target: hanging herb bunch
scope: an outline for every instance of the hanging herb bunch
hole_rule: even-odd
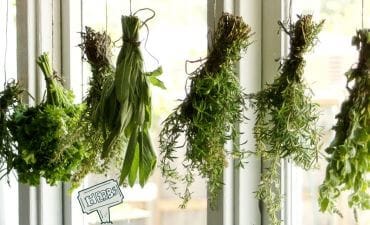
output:
[[[17,172],[18,178],[20,182],[32,185],[38,185],[40,181],[40,177],[44,177],[49,184],[54,184],[58,181],[68,181],[72,175],[74,170],[79,166],[86,153],[84,146],[81,144],[78,129],[79,120],[84,109],[84,105],[77,105],[73,104],[73,93],[63,87],[58,76],[52,70],[47,54],[43,54],[38,58],[37,63],[42,71],[46,82],[46,99],[41,103],[33,107],[29,107],[23,104],[12,104],[14,106],[8,116],[5,124],[9,132],[5,137],[11,138],[11,142],[7,140],[3,143],[11,143],[3,146],[1,154],[5,153],[8,154],[7,169],[8,174],[14,168]],[[3,93],[2,100],[8,98],[6,93],[13,93],[14,103],[19,102],[19,98],[15,96],[15,93],[20,94],[19,87],[13,84],[7,86],[7,88]],[[5,105],[10,106],[11,100],[7,104],[5,100]]]
[[[217,196],[223,186],[222,172],[227,163],[227,154],[242,159],[243,155],[236,144],[239,134],[236,124],[242,122],[245,118],[243,114],[246,96],[241,89],[234,66],[236,62],[240,60],[241,51],[245,51],[250,42],[251,30],[249,26],[244,23],[241,17],[224,13],[219,20],[217,27],[213,35],[213,45],[205,62],[190,75],[190,90],[183,102],[166,118],[160,135],[161,161],[161,170],[166,182],[173,191],[183,199],[182,207],[184,207],[191,197],[190,185],[194,182],[194,176],[198,173],[208,181],[209,199],[212,207],[215,207]],[[186,146],[185,158],[182,164],[186,170],[186,174],[182,176],[178,172],[174,161],[177,157],[177,151],[182,145]],[[224,144],[231,139],[234,143],[234,151],[225,151]],[[178,191],[178,185],[183,182],[186,186],[184,192]],[[185,144],[182,143],[182,136],[185,136]]]
[[[369,188],[370,180],[369,176],[370,170],[370,76],[370,30],[367,29],[357,30],[357,34],[353,38],[352,43],[359,51],[359,60],[356,67],[351,69],[345,74],[347,79],[347,89],[349,93],[348,99],[342,103],[340,113],[336,116],[337,122],[333,129],[335,132],[335,136],[329,147],[326,150],[328,164],[326,170],[326,176],[323,183],[320,187],[319,196],[319,203],[321,211],[341,214],[336,207],[336,202],[343,191],[350,191],[348,202],[349,207],[353,208],[356,216],[356,209],[366,210],[370,209],[370,199]]]
[[[84,137],[84,144],[88,150],[88,154],[77,171],[72,178],[72,183],[74,187],[78,186],[83,177],[90,172],[103,173],[111,166],[110,162],[114,162],[118,163],[122,161],[122,150],[124,143],[124,139],[120,138],[115,144],[110,151],[109,157],[107,157],[103,160],[100,159],[103,147],[104,139],[109,131],[107,131],[100,121],[100,116],[97,111],[103,91],[104,85],[107,80],[113,80],[114,78],[115,69],[111,62],[113,44],[109,35],[105,32],[101,33],[96,31],[89,27],[85,27],[85,31],[81,33],[82,43],[79,45],[84,54],[84,58],[90,65],[92,76],[89,82],[89,89],[86,97],[84,100],[86,107],[81,119],[81,133]],[[111,109],[107,108],[105,109],[108,111]]]
[[[4,90],[0,94],[0,180],[11,172],[13,166],[6,166],[8,165],[12,165],[15,155],[12,150],[15,148],[15,143],[11,133],[8,127],[8,122],[12,113],[13,109],[22,104],[20,97],[23,91],[19,84],[15,81],[11,81],[6,84]]]
[[[279,76],[274,80],[272,84],[267,84],[263,90],[255,94],[250,95],[252,106],[255,110],[257,116],[254,129],[254,136],[256,140],[256,154],[261,157],[263,162],[268,167],[263,170],[261,177],[261,181],[257,193],[257,198],[264,202],[268,213],[271,224],[277,225],[281,223],[277,215],[280,209],[281,202],[280,187],[280,175],[279,171],[281,158],[286,158],[291,160],[297,165],[307,170],[313,166],[318,157],[320,131],[317,126],[318,114],[318,105],[312,102],[309,89],[306,85],[303,79],[303,75],[305,63],[304,54],[311,50],[317,41],[317,36],[324,22],[315,23],[310,15],[301,15],[295,23],[291,23],[288,28],[284,24],[279,22],[281,29],[290,37],[290,52],[288,56],[282,60],[282,64],[279,69]]]
[[[102,87],[101,94],[96,110],[93,115],[93,120],[96,121],[96,125],[102,127],[104,140],[101,158],[106,159],[112,154],[112,150],[116,148],[126,149],[121,171],[120,180],[121,184],[127,181],[130,186],[134,185],[137,179],[143,187],[156,166],[156,156],[151,141],[149,130],[151,123],[151,101],[150,84],[164,88],[163,83],[157,78],[162,72],[161,67],[152,72],[145,72],[142,55],[140,50],[139,31],[143,26],[147,26],[147,22],[154,17],[155,13],[150,9],[142,9],[129,16],[122,16],[121,20],[123,33],[122,36],[123,43],[117,59],[114,76],[107,76]],[[153,12],[153,16],[143,22],[135,15],[142,10],[149,10]]]

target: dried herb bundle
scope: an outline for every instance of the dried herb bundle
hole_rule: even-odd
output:
[[[95,31],[89,27],[85,27],[85,32],[81,33],[82,43],[79,45],[83,51],[84,55],[91,67],[92,76],[89,83],[89,90],[87,96],[85,100],[87,105],[88,111],[89,116],[93,117],[94,114],[102,94],[103,85],[107,78],[114,76],[114,69],[111,63],[112,51],[112,42],[110,36],[104,32],[100,33]],[[94,121],[94,126],[97,127],[96,121]]]
[[[122,139],[116,144],[114,149],[111,150],[111,154],[105,160],[101,160],[100,157],[103,148],[104,138],[107,136],[105,128],[101,125],[99,116],[97,111],[99,107],[99,103],[102,95],[104,83],[108,80],[112,80],[114,77],[115,70],[111,63],[112,51],[112,41],[108,34],[98,32],[89,27],[85,27],[85,32],[81,32],[82,43],[79,45],[84,54],[84,58],[90,65],[92,76],[89,82],[89,89],[86,97],[84,101],[86,104],[86,108],[81,120],[81,134],[84,135],[84,144],[88,150],[88,154],[81,164],[78,171],[74,175],[72,179],[72,183],[75,188],[82,179],[82,178],[90,172],[102,173],[108,169],[111,165],[110,162],[115,161],[120,162],[122,154],[121,154],[124,143]]]
[[[9,174],[13,168],[11,166],[15,156],[13,150],[15,147],[15,142],[12,136],[8,127],[8,122],[12,113],[12,110],[19,105],[22,104],[20,97],[23,91],[17,82],[13,81],[9,81],[6,85],[4,89],[0,94],[0,180],[5,176]]]
[[[121,20],[123,35],[122,34],[123,44],[117,59],[116,68],[114,77],[109,77],[104,83],[103,88],[96,113],[96,119],[101,125],[105,134],[103,148],[101,156],[104,159],[108,157],[113,149],[123,140],[127,142],[125,154],[120,177],[120,183],[127,181],[130,186],[133,186],[137,178],[141,186],[145,184],[155,167],[156,161],[156,155],[152,146],[149,131],[151,120],[151,95],[149,87],[149,82],[154,85],[163,87],[163,83],[156,78],[162,73],[161,67],[154,71],[149,73],[144,72],[143,60],[140,49],[139,35],[139,31],[146,23],[149,19],[144,22],[140,21],[134,14],[129,16],[122,16]]]
[[[44,177],[49,184],[54,184],[58,181],[68,181],[81,162],[86,153],[84,146],[81,144],[78,130],[79,120],[84,109],[84,105],[73,105],[73,93],[62,86],[59,79],[52,69],[47,55],[43,54],[38,58],[37,63],[42,71],[46,82],[47,95],[45,100],[41,103],[33,107],[28,107],[22,104],[15,105],[6,122],[7,128],[10,132],[13,144],[7,146],[7,153],[13,154],[7,162],[7,171],[16,169],[19,181],[25,183],[32,185],[37,185],[40,181],[40,177]],[[18,93],[20,92],[16,85],[9,85],[4,94],[8,91]]]
[[[335,137],[330,146],[326,149],[328,165],[326,169],[326,176],[324,181],[320,188],[319,203],[321,211],[341,214],[336,207],[336,202],[342,192],[349,190],[351,193],[348,199],[349,206],[355,210],[359,209],[363,210],[370,209],[370,199],[369,188],[370,180],[369,176],[370,168],[370,70],[370,30],[366,29],[357,31],[357,33],[353,38],[352,44],[359,50],[359,61],[356,67],[351,69],[345,74],[347,79],[347,87],[349,94],[348,99],[342,103],[341,110],[337,116],[337,123],[334,127]]]
[[[314,104],[308,94],[309,90],[304,82],[303,77],[305,62],[303,55],[307,52],[315,45],[317,39],[317,35],[321,29],[323,22],[315,23],[312,19],[311,15],[298,16],[298,20],[287,28],[280,22],[278,23],[290,38],[290,52],[287,58],[283,59],[281,67],[279,69],[279,76],[274,80],[272,84],[267,84],[265,88],[259,92],[250,96],[253,108],[255,109],[257,116],[254,130],[254,134],[256,141],[256,154],[261,157],[263,161],[268,167],[262,173],[261,180],[257,194],[257,198],[261,200],[265,203],[271,224],[277,225],[281,223],[277,214],[280,209],[281,200],[280,189],[280,175],[279,171],[281,158],[286,158],[290,159],[299,166],[305,169],[310,169],[317,158],[319,148],[318,144],[320,135],[317,127],[318,111],[318,105]]]
[[[245,119],[243,115],[246,95],[242,92],[234,68],[235,64],[240,58],[241,51],[246,49],[250,42],[251,30],[249,26],[244,23],[241,17],[224,13],[219,21],[213,37],[213,45],[205,63],[190,75],[191,82],[190,91],[182,102],[166,119],[160,135],[161,161],[161,171],[172,191],[183,199],[183,208],[191,197],[190,186],[194,180],[195,173],[199,172],[201,176],[207,179],[211,206],[215,207],[216,198],[223,185],[222,172],[227,163],[226,154],[241,158],[241,154],[236,143],[239,132],[235,125]],[[185,137],[186,152],[183,164],[187,172],[183,178],[177,171],[173,161],[177,157],[176,152],[182,143],[178,143],[183,133]],[[234,151],[228,152],[223,147],[228,140],[234,141]],[[179,192],[177,185],[182,182],[187,186],[184,193]]]

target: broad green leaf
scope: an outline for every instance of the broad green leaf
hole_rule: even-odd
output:
[[[162,75],[163,71],[161,66],[159,67],[153,71],[151,72],[145,73],[146,76],[151,76],[153,77]]]
[[[143,134],[143,142],[140,143],[142,144],[140,148],[141,151],[140,158],[139,181],[140,185],[143,186],[147,181],[149,177],[155,168],[156,162],[156,156],[153,149],[149,135],[146,130]]]
[[[133,161],[131,167],[129,174],[128,181],[129,185],[132,187],[135,183],[136,178],[138,173],[139,163],[139,145],[137,144],[135,148]],[[138,141],[140,141],[140,134],[139,137]]]
[[[122,166],[120,178],[120,184],[122,184],[128,175],[132,166],[132,163],[134,159],[135,155],[135,151],[137,143],[137,135],[138,137],[137,129],[135,129],[132,133],[129,140],[125,155],[125,158]]]
[[[151,84],[158,87],[162,89],[166,89],[166,88],[163,82],[155,77],[149,77],[149,80]]]

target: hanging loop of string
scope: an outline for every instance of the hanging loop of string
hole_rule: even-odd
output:
[[[137,10],[133,15],[133,16],[137,16],[138,13],[144,11],[148,11],[152,13],[152,15],[143,21],[142,24],[144,25],[149,21],[154,18],[156,14],[154,10],[149,8],[144,8]]]
[[[186,60],[185,63],[185,73],[188,75],[190,75],[196,72],[198,70],[196,69],[195,71],[189,72],[188,69],[188,64],[200,63],[202,65],[199,67],[202,67],[204,61],[205,61],[209,58],[207,57],[203,58],[199,58],[198,60]]]
[[[146,28],[147,32],[144,45],[144,50],[155,60],[157,64],[159,64],[159,60],[148,51],[147,47],[147,43],[149,36],[149,32],[150,34],[149,28],[147,24],[148,21],[152,20],[155,16],[156,14],[154,10],[149,8],[142,8],[133,13],[133,16],[137,16],[137,14],[144,11],[148,11],[152,13],[152,15],[150,16],[142,22],[142,26],[144,26]]]
[[[147,43],[149,36],[149,28],[145,22],[144,25],[146,27],[147,31],[146,40],[145,38],[144,48],[147,53],[155,60],[158,65],[159,65],[159,61],[155,56],[151,54],[149,50],[147,48]]]

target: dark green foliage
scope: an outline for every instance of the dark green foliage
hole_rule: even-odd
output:
[[[24,92],[16,81],[12,81],[7,83],[4,89],[0,94],[0,179],[9,174],[13,168],[11,166],[15,156],[13,150],[15,146],[14,140],[8,128],[8,122],[12,113],[12,111],[17,105],[21,104],[20,95]]]
[[[347,88],[349,92],[349,96],[347,100],[343,102],[339,113],[336,117],[338,122],[334,127],[335,135],[334,139],[328,148],[326,149],[328,165],[326,169],[326,176],[324,181],[320,188],[319,202],[320,210],[324,212],[339,213],[336,202],[343,191],[350,191],[350,195],[348,201],[348,205],[356,211],[357,209],[366,210],[370,209],[370,197],[369,190],[370,178],[369,179],[370,165],[370,74],[369,70],[370,66],[370,30],[364,29],[358,31],[353,38],[353,45],[359,49],[359,61],[356,67],[351,69],[345,74],[347,79]]]
[[[250,42],[251,30],[249,26],[244,23],[241,17],[224,13],[220,19],[213,37],[213,45],[205,63],[190,75],[191,84],[189,93],[183,101],[167,118],[164,122],[163,128],[160,134],[160,145],[162,158],[160,168],[168,186],[183,200],[182,207],[184,207],[191,197],[190,186],[194,180],[194,176],[198,173],[208,181],[209,199],[212,207],[214,208],[219,193],[223,185],[222,172],[227,163],[226,155],[232,155],[237,158],[242,157],[242,152],[238,148],[237,142],[239,133],[236,125],[244,120],[243,112],[245,105],[245,95],[242,91],[234,68],[235,64],[240,58],[241,51],[245,51]],[[177,156],[176,152],[180,145],[185,145],[186,152],[183,164],[187,173],[183,176],[176,171],[177,165],[172,165]],[[234,142],[234,150],[230,152],[225,150],[224,145],[229,140]],[[184,183],[186,187],[183,193],[177,189],[180,183]],[[185,144],[179,139],[185,134]]]
[[[287,28],[280,22],[279,24],[290,38],[290,52],[287,58],[283,59],[279,72],[279,76],[274,80],[272,84],[267,84],[263,90],[250,96],[252,103],[257,115],[254,131],[254,135],[256,140],[256,154],[262,158],[263,162],[268,167],[263,170],[260,184],[257,193],[257,197],[264,202],[268,213],[271,224],[276,225],[281,223],[277,214],[279,212],[281,203],[280,186],[280,175],[279,171],[281,158],[286,158],[291,160],[297,165],[307,170],[311,168],[317,159],[319,147],[319,140],[320,134],[317,126],[318,114],[318,105],[312,102],[309,89],[304,82],[303,77],[305,62],[303,57],[305,53],[312,49],[315,44],[317,39],[317,35],[321,29],[323,22],[317,23],[314,22],[311,15],[298,16],[298,20]]]
[[[0,155],[7,157],[7,171],[8,173],[13,169],[17,170],[19,182],[26,183],[32,185],[38,185],[41,177],[44,177],[49,184],[54,184],[58,181],[68,181],[86,154],[86,150],[81,142],[78,130],[80,117],[84,109],[84,105],[74,105],[72,92],[64,88],[60,82],[58,77],[53,72],[47,55],[43,54],[38,58],[37,62],[44,75],[47,92],[46,99],[40,104],[33,107],[27,107],[18,100],[20,92],[19,87],[14,84],[8,84],[7,88],[2,93],[1,100],[6,99],[11,101],[2,101],[1,104],[7,112],[6,119],[2,121],[1,125],[6,134],[7,140],[3,141],[5,144],[1,150]],[[11,99],[7,93],[12,93]]]
[[[54,184],[58,181],[69,181],[73,171],[78,167],[85,154],[85,148],[78,140],[77,136],[71,132],[78,124],[81,113],[83,108],[74,106],[66,107],[62,107],[54,105],[44,104],[34,107],[28,108],[21,106],[15,108],[15,113],[13,114],[9,123],[9,128],[13,136],[17,143],[17,156],[12,163],[18,174],[18,178],[20,182],[35,185],[39,184],[40,177],[44,177],[49,184]]]

